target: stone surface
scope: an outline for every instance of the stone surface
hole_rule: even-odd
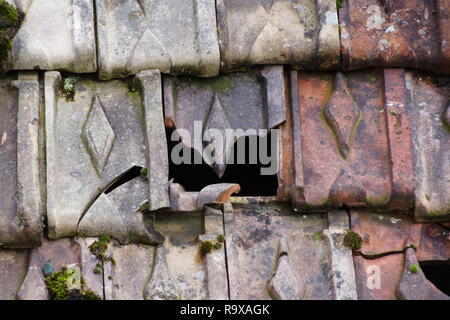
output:
[[[10,56],[4,66],[6,70],[62,70],[80,73],[96,72],[96,63],[97,65],[94,23],[94,13],[93,0],[60,0],[56,2],[51,0],[33,0],[29,1],[17,0],[5,0],[13,5],[24,14],[24,19],[20,29],[13,40]]]
[[[355,273],[352,254],[352,250],[344,246],[344,238],[350,227],[350,222],[347,212],[339,210],[328,212],[328,229],[323,231],[324,235],[328,238],[330,247],[330,253],[332,272],[334,299],[339,300],[357,300],[357,291],[355,277]]]
[[[403,270],[403,274],[398,285],[396,293],[399,299],[408,300],[450,300],[450,297],[438,290],[432,283],[428,281],[420,268],[415,253],[415,249],[410,248],[405,251],[405,262]],[[411,267],[412,265],[418,268],[417,272],[412,272]]]
[[[285,93],[284,72],[281,66],[263,68],[244,73],[234,73],[209,79],[198,79],[194,78],[165,76],[163,80],[164,84],[165,125],[176,129],[184,145],[193,149],[203,156],[203,160],[212,167],[218,176],[222,177],[226,168],[226,164],[230,162],[234,144],[237,138],[226,133],[226,129],[242,129],[238,136],[258,135],[260,129],[270,129],[277,126],[285,120],[286,97]],[[206,147],[212,143],[207,134],[210,129],[217,130],[222,135],[223,149],[216,150],[214,157],[210,157]]]
[[[423,224],[416,224],[411,216],[396,214],[384,214],[371,211],[366,212],[352,210],[350,215],[352,230],[360,235],[363,240],[360,251],[365,255],[354,256],[354,262],[358,295],[358,299],[369,300],[375,299],[379,300],[396,299],[395,291],[402,275],[405,261],[403,252],[408,245],[413,244],[416,248],[417,258],[421,261],[447,261],[450,257],[450,245],[445,236],[445,229],[436,224],[429,223]]]
[[[112,1],[101,0],[96,2],[97,25],[100,79],[108,79],[126,76],[147,69],[158,69],[162,72],[180,74],[186,73],[201,76],[212,76],[217,75],[219,68],[219,52],[216,27],[215,5],[213,0],[191,0],[180,2],[176,0],[158,0],[142,1],[138,0]]]
[[[268,290],[271,297],[277,300],[297,300],[301,298],[303,294],[303,284],[292,263],[289,257],[288,243],[286,239],[281,239],[279,244],[278,253],[279,256],[277,266],[274,274],[268,285]]]
[[[208,287],[208,298],[212,300],[229,300],[227,265],[227,257],[225,251],[224,244],[218,241],[218,236],[224,236],[224,219],[222,210],[205,205],[203,213],[203,226],[205,233],[201,236],[200,240],[209,241],[214,244],[220,243],[220,248],[211,250],[212,252],[206,254],[206,271]]]
[[[85,236],[98,236],[104,233],[109,233],[124,243],[137,241],[147,243],[160,243],[163,239],[160,235],[153,231],[151,223],[144,226],[144,213],[137,209],[144,200],[150,199],[149,210],[159,209],[158,205],[165,205],[166,197],[168,207],[168,190],[161,187],[166,181],[167,158],[158,158],[159,153],[154,151],[157,146],[148,133],[162,134],[157,131],[163,126],[157,123],[158,118],[150,116],[162,111],[158,95],[160,90],[158,72],[139,75],[142,82],[146,82],[135,91],[129,88],[125,81],[117,80],[100,82],[88,77],[81,77],[75,86],[74,102],[60,93],[61,77],[58,72],[47,72],[45,82],[46,118],[47,184],[47,210],[50,238],[56,238],[76,235],[78,231]],[[141,168],[149,168],[148,177],[139,174]],[[150,97],[155,92],[155,98]]]
[[[104,287],[106,300],[144,300],[144,289],[151,274],[153,265],[155,261],[155,246],[137,244],[121,245],[113,241],[109,246],[107,254],[114,259],[114,263],[108,261],[104,265]]]
[[[24,278],[25,278],[27,270],[27,262],[29,250],[16,250],[0,249],[0,300],[14,300]]]
[[[450,219],[450,132],[448,123],[446,124],[445,116],[449,107],[450,87],[448,78],[430,77],[416,73],[407,73],[407,80],[408,94],[412,104],[409,114],[411,125],[411,138],[413,142],[413,151],[415,178],[415,220],[420,221],[442,221]]]
[[[337,67],[339,63],[339,42],[338,19],[335,1],[327,0],[311,1],[289,0],[277,0],[273,1],[263,0],[218,0],[217,4],[218,26],[222,69],[227,70],[239,69],[258,64],[291,64],[298,68],[315,69],[328,69]]]
[[[178,293],[179,299],[194,300],[201,300],[208,299],[208,278],[206,268],[206,262],[200,251],[201,243],[198,238],[203,234],[202,211],[195,211],[193,212],[176,212],[167,214],[162,212],[156,213],[155,222],[155,228],[165,236],[166,240],[164,244],[167,265]]]
[[[147,144],[147,154],[149,189],[149,210],[156,210],[162,208],[169,207],[168,166],[167,144],[164,127],[161,75],[159,71],[151,70],[146,70],[138,73],[135,79],[135,85],[139,88],[142,95],[142,102],[144,106],[145,135]]]
[[[357,0],[353,1],[344,1],[339,12],[342,64],[344,69],[355,69],[375,66],[384,67],[403,67],[425,69],[449,73],[450,36],[448,31],[450,7],[447,1],[443,0],[426,2],[419,0],[405,0],[390,2],[379,0]]]
[[[288,206],[277,204],[254,203],[249,205],[233,204],[232,212],[225,213],[225,232],[230,294],[230,299],[270,299],[267,286],[279,261],[278,245],[281,239],[285,239],[289,244],[289,258],[292,266],[303,285],[303,293],[298,299],[333,299],[333,289],[331,269],[330,252],[327,239],[321,234],[327,224],[326,219],[322,214],[310,215],[304,215],[293,212]],[[284,291],[284,297],[292,297],[290,293]]]
[[[172,278],[171,274],[166,261],[165,249],[163,245],[159,245],[156,250],[156,255],[153,269],[152,274],[150,280],[145,287],[144,296],[146,300],[176,300],[180,298],[180,294],[176,287],[175,283]]]
[[[284,185],[288,182],[293,183],[293,188],[283,188],[290,194],[278,194],[281,199],[291,197],[296,207],[312,210],[324,210],[330,207],[375,207],[381,209],[396,209],[407,210],[413,206],[413,176],[409,129],[406,110],[408,106],[405,91],[404,72],[400,70],[368,70],[345,73],[325,74],[291,71],[291,87],[292,115],[282,127],[283,146],[290,142],[293,138],[292,147],[282,147],[282,170],[280,179]],[[387,82],[392,84],[386,92],[384,87]]]
[[[0,246],[12,248],[27,248],[39,246],[42,236],[42,221],[43,209],[41,189],[42,179],[40,168],[42,153],[42,141],[40,135],[40,125],[44,123],[41,118],[39,86],[37,73],[19,73],[19,80],[11,81],[10,77],[0,81],[0,95],[3,102],[0,107],[4,116],[0,121],[0,170],[5,180],[1,182],[3,186],[0,194]]]

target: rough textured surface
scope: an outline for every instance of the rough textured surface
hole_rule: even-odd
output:
[[[450,8],[445,0],[430,1],[414,0],[387,1],[377,0],[355,0],[351,1],[343,1],[343,7],[339,10],[339,14],[342,60],[343,69],[354,69],[374,66],[385,67],[405,67],[434,70],[438,72],[449,72],[449,61],[450,39],[448,30]]]
[[[28,254],[29,250],[14,250],[0,249],[0,288],[1,286],[0,295],[0,300],[14,300],[24,278],[25,278],[27,269],[27,262]]]
[[[448,78],[429,77],[423,74],[407,73],[407,80],[408,92],[411,102],[411,106],[409,114],[412,132],[413,149],[415,176],[416,201],[415,210],[415,217],[417,221],[438,220],[444,221],[450,219],[450,161],[449,157],[450,151],[450,127],[445,118],[449,111],[450,84]]]
[[[326,219],[320,214],[309,216],[293,213],[287,206],[272,204],[256,203],[249,205],[233,204],[233,213],[227,212],[225,218],[225,230],[230,290],[230,299],[268,299],[267,285],[271,279],[276,268],[279,258],[277,247],[281,238],[289,242],[289,259],[304,286],[300,299],[333,299],[333,293],[330,254],[328,243],[322,232],[326,227]],[[283,296],[289,297],[286,291]]]
[[[29,1],[15,0],[6,0],[11,4],[15,5],[17,9],[24,13],[24,19],[20,29],[13,40],[10,57],[4,64],[5,70],[63,70],[80,73],[95,72],[97,63],[96,54],[93,0],[60,0],[56,1],[50,0],[33,0]]]
[[[178,213],[157,213],[155,220],[155,228],[166,237],[165,250],[167,265],[178,292],[181,299],[192,300],[200,300],[208,298],[208,280],[206,270],[206,262],[200,251],[201,242],[199,241],[198,237],[203,234],[202,212],[182,212]]]
[[[403,274],[398,285],[396,293],[399,299],[410,300],[450,300],[450,297],[441,292],[432,284],[428,281],[420,268],[415,253],[415,249],[410,248],[405,251],[405,262],[403,270]]]
[[[106,300],[144,300],[144,291],[147,281],[151,274],[153,265],[155,261],[155,247],[147,245],[133,244],[123,246],[115,242],[111,242],[107,254],[114,259],[114,262],[108,262],[104,264],[104,287]]]
[[[184,77],[174,77],[168,76],[164,77],[165,124],[169,127],[187,130],[191,137],[186,137],[181,130],[179,133],[184,145],[193,148],[203,156],[203,160],[212,167],[218,176],[222,177],[225,171],[227,162],[231,160],[231,154],[235,140],[232,136],[226,134],[226,129],[242,129],[241,136],[258,134],[257,129],[269,129],[278,125],[285,120],[285,110],[286,106],[283,67],[277,66],[263,69],[257,69],[244,73],[235,73],[208,79],[199,79]],[[202,152],[209,142],[198,143],[195,134],[203,136],[208,129],[216,129],[223,135],[223,150],[217,150],[215,157],[209,157],[207,152]]]
[[[97,22],[97,30],[99,45],[99,70],[101,79],[109,79],[117,77],[122,77],[147,69],[159,69],[162,73],[189,74],[203,76],[212,76],[217,75],[219,68],[219,52],[216,28],[215,6],[212,0],[190,0],[181,2],[177,0],[160,0],[140,1],[136,0],[114,1],[101,0],[96,2]]]
[[[334,299],[339,300],[357,300],[357,294],[355,278],[355,274],[351,249],[344,246],[344,238],[350,227],[349,218],[347,212],[340,210],[335,210],[328,213],[328,229],[323,231],[324,235],[328,238],[330,247],[330,255],[332,271]]]
[[[402,96],[401,104],[387,93],[385,95],[384,82],[395,79],[394,88],[398,91],[405,87],[402,76],[405,74],[400,70],[385,74],[376,69],[346,73],[326,74],[300,72],[292,71],[291,79],[292,122],[283,126],[283,131],[291,131],[293,135],[293,148],[283,148],[283,156],[292,157],[290,169],[282,171],[282,181],[293,181],[294,185],[291,191],[294,205],[305,209],[322,210],[328,207],[375,207],[383,209],[400,206],[403,211],[413,206],[413,181],[412,158],[410,154],[409,133],[405,109],[406,95]],[[405,118],[403,127],[388,117]],[[402,106],[402,111],[391,110],[391,101],[396,108]],[[282,135],[288,144],[290,140],[287,134]],[[289,179],[284,175],[293,175]]]
[[[273,1],[263,0],[217,0],[218,26],[222,69],[227,70],[239,69],[258,64],[291,64],[298,68],[315,69],[328,69],[338,67],[340,60],[338,21],[335,1],[331,0],[308,1],[292,0],[277,0]]]
[[[162,242],[162,237],[156,234],[153,238],[145,232],[143,224],[138,221],[142,212],[135,212],[138,207],[148,196],[147,178],[140,176],[124,185],[114,185],[123,178],[131,175],[140,168],[148,167],[148,158],[152,158],[152,164],[158,161],[163,162],[162,166],[152,166],[148,175],[151,185],[153,177],[161,177],[165,175],[156,171],[165,167],[164,158],[155,160],[147,138],[148,126],[161,126],[152,122],[159,119],[150,119],[145,123],[146,115],[161,106],[148,102],[147,98],[141,99],[142,94],[145,98],[153,93],[147,89],[159,89],[144,85],[141,91],[134,92],[129,89],[126,82],[117,80],[102,82],[94,81],[87,77],[79,79],[75,88],[74,101],[70,101],[60,94],[59,88],[61,80],[59,73],[51,72],[46,74],[45,88],[46,106],[47,166],[47,187],[48,197],[47,210],[49,226],[49,236],[53,238],[76,235],[79,223],[83,235],[95,236],[108,231],[125,243],[138,240],[147,243]],[[157,189],[150,189],[150,194],[167,194],[169,190]],[[159,180],[158,184],[165,183]]]
[[[1,140],[0,147],[1,172],[5,179],[0,195],[0,246],[15,248],[27,248],[39,246],[42,236],[42,219],[43,209],[41,189],[41,166],[40,159],[41,153],[40,126],[43,122],[40,118],[40,97],[37,73],[21,73],[18,80],[11,82],[7,79],[2,81],[0,87],[0,94],[4,101],[1,105],[3,117],[0,123]],[[18,92],[13,92],[14,87]]]

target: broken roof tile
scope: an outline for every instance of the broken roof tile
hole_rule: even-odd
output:
[[[96,81],[88,77],[78,78],[75,88],[75,95],[72,101],[60,93],[61,82],[66,83],[57,72],[48,72],[45,79],[47,151],[47,210],[50,238],[56,238],[75,235],[79,232],[85,236],[98,236],[106,232],[124,243],[135,242],[149,243],[162,242],[164,238],[147,225],[147,217],[139,207],[145,200],[149,200],[148,210],[155,210],[169,206],[166,144],[162,112],[160,74],[156,71],[152,73],[141,73],[137,76],[141,84],[137,89],[129,88],[126,81],[119,80],[104,82]],[[140,174],[140,168],[149,168],[147,176]]]
[[[341,40],[342,65],[345,70],[350,70],[371,67],[402,67],[423,69],[446,73],[450,72],[450,49],[449,22],[450,7],[445,0],[430,1],[414,0],[386,1],[379,0],[354,0],[350,1],[343,1],[342,7],[339,11],[339,18],[341,30],[340,36]]]
[[[336,2],[332,0],[305,1],[295,0],[284,1],[278,0],[273,1],[261,0],[218,0],[217,5],[218,27],[222,69],[227,71],[245,68],[258,64],[290,64],[298,68],[311,69],[329,69],[339,66],[340,56],[338,22],[336,7]]]
[[[219,68],[219,52],[216,27],[215,5],[214,1],[206,0],[189,0],[185,1],[171,0],[161,0],[145,1],[129,0],[117,2],[112,5],[109,1],[101,0],[96,2],[98,43],[99,51],[99,74],[101,79],[109,79],[134,74],[141,70],[150,69],[158,69],[162,72],[203,76],[214,76],[218,74]]]

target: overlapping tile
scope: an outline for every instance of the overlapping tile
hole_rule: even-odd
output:
[[[152,218],[138,207],[148,199],[148,209],[152,211],[169,206],[166,143],[162,113],[160,75],[158,71],[145,71],[138,74],[134,80],[134,85],[130,89],[126,81],[119,80],[104,82],[99,82],[87,77],[80,78],[75,88],[75,95],[72,101],[65,96],[60,88],[67,79],[62,80],[58,72],[48,72],[45,77],[47,176],[47,210],[50,238],[58,238],[80,234],[84,236],[99,236],[106,233],[124,243],[138,242],[150,244],[163,242],[163,237],[152,228]],[[140,168],[148,168],[147,177],[140,174]]]
[[[287,141],[282,144],[282,167],[280,178],[284,185],[291,184],[293,188],[285,188],[285,193],[279,196],[285,198],[290,191],[295,207],[317,210],[329,207],[375,207],[383,209],[409,210],[413,205],[414,185],[412,163],[410,133],[407,110],[409,106],[407,102],[405,75],[403,70],[387,69],[361,71],[346,73],[327,73],[291,72],[291,90],[292,112],[287,121],[282,127],[284,132],[280,135]]]
[[[450,110],[449,106],[450,86],[448,77],[427,76],[419,73],[407,73],[407,83],[408,93],[411,103],[408,114],[411,126],[411,137],[413,142],[413,153],[415,177],[415,216],[417,221],[439,220],[444,221],[450,219],[450,125],[449,118]]]
[[[376,66],[381,67],[404,67],[433,70],[446,73],[450,72],[450,44],[449,23],[450,7],[447,0],[422,1],[418,0],[386,1],[379,0],[356,0],[342,2],[342,7],[339,11],[339,16],[342,59],[342,65],[344,69],[349,70]]]
[[[225,232],[229,282],[231,299],[276,299],[280,298],[293,299],[331,299],[335,298],[331,261],[331,253],[328,238],[322,233],[327,227],[327,219],[323,214],[311,215],[302,215],[294,212],[289,208],[283,205],[255,203],[250,205],[233,204],[233,208],[225,213]]]
[[[189,74],[203,76],[212,76],[217,75],[219,68],[219,52],[216,27],[215,2],[210,0],[191,0],[187,1],[165,0],[140,1],[136,0],[116,1],[101,0],[96,2],[97,25],[100,79],[108,79],[126,76],[145,69],[159,69],[162,73]]]
[[[0,191],[0,246],[12,248],[27,248],[39,246],[42,236],[43,209],[41,160],[42,154],[42,137],[40,137],[40,127],[43,123],[41,112],[41,106],[38,77],[37,72],[28,74],[20,73],[18,81],[7,78],[0,79],[0,94],[2,102],[0,106],[2,116],[0,122],[0,167],[2,178],[2,187]]]
[[[351,224],[352,230],[358,233],[362,239],[362,244],[359,250],[362,254],[354,256],[355,273],[359,299],[397,299],[396,291],[403,273],[405,262],[405,251],[407,247],[415,248],[415,255],[419,261],[447,261],[450,257],[450,242],[445,238],[446,230],[437,224],[432,223],[418,224],[414,222],[412,217],[404,214],[384,214],[370,211],[366,212],[351,210]]]
[[[282,0],[218,0],[217,5],[218,27],[222,69],[227,71],[245,68],[258,64],[290,64],[299,68],[312,69],[325,69],[336,68],[340,62],[338,19],[336,9],[336,2],[331,0],[308,1],[290,0],[286,1]]]
[[[23,15],[23,20],[20,28],[12,41],[11,52],[3,63],[3,69],[8,70],[63,70],[80,73],[96,72],[96,63],[97,65],[94,23],[94,13],[93,0],[77,0],[73,1],[67,0],[56,1],[48,0],[33,0],[29,1],[13,0],[5,0],[17,8]]]

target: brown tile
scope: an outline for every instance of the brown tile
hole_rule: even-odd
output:
[[[385,67],[406,67],[433,70],[446,73],[450,72],[450,48],[449,19],[450,7],[445,0],[432,1],[412,0],[386,1],[380,0],[354,0],[343,2],[343,6],[339,11],[342,63],[344,69],[349,70],[374,66]]]
[[[283,127],[282,137],[288,140],[282,144],[289,143],[289,130],[293,135],[293,156],[288,148],[283,149],[281,164],[293,157],[291,172],[287,169],[281,172],[281,180],[289,181],[288,174],[293,175],[292,199],[297,207],[316,210],[331,207],[374,207],[384,209],[397,209],[406,210],[412,207],[413,187],[412,157],[410,152],[408,119],[405,110],[406,102],[404,70],[396,69],[382,71],[377,69],[344,73],[315,73],[291,71],[292,124],[288,121]],[[396,120],[402,120],[400,125]]]

